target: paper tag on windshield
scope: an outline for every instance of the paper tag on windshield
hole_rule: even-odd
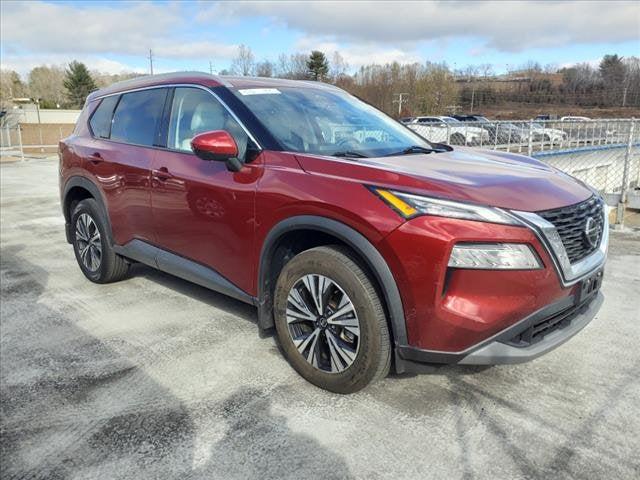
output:
[[[274,88],[256,88],[252,89],[239,89],[238,92],[242,95],[260,95],[275,94],[279,94],[281,93],[278,89]]]

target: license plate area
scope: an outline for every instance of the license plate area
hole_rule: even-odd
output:
[[[580,304],[587,300],[598,292],[602,284],[603,276],[603,270],[599,270],[583,280],[579,283],[578,302],[576,303]]]

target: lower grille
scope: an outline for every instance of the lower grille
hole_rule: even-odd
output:
[[[601,199],[595,195],[583,202],[558,209],[537,212],[538,215],[554,225],[562,241],[568,257],[572,264],[579,261],[592,253],[599,247],[602,237],[604,226],[604,205]]]
[[[583,307],[591,302],[599,288],[598,282],[590,292],[588,299],[584,300],[578,305],[573,305],[551,316],[538,321],[534,323],[524,330],[509,340],[502,342],[517,347],[527,347],[543,340],[545,336],[556,330],[564,328],[570,325],[573,319],[582,311]]]

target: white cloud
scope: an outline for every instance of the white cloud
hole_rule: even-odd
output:
[[[351,44],[343,45],[328,40],[315,37],[302,37],[294,44],[294,50],[301,51],[320,50],[330,57],[332,53],[338,51],[349,66],[357,68],[361,66],[374,63],[381,64],[396,62],[403,64],[418,62],[422,62],[424,60],[414,51],[397,48],[381,48],[371,43],[350,45]]]
[[[146,66],[138,65],[129,65],[107,58],[99,56],[85,54],[70,56],[66,54],[35,54],[31,55],[3,55],[0,65],[2,69],[14,70],[20,74],[23,78],[26,78],[30,70],[35,67],[41,65],[66,67],[73,59],[84,63],[89,66],[92,70],[96,70],[102,73],[117,74],[128,72],[134,72],[143,73],[147,71]]]
[[[27,52],[44,52],[56,54],[70,53],[77,54],[104,54],[115,53],[121,55],[146,56],[150,47],[156,55],[171,58],[197,58],[206,54],[224,58],[232,58],[237,46],[214,41],[186,41],[178,36],[179,29],[188,26],[179,4],[123,3],[116,7],[96,6],[80,6],[33,1],[29,2],[2,2],[2,28],[0,34],[4,51],[11,55]]]
[[[637,2],[617,1],[542,2],[529,0],[517,2],[495,1],[418,2],[396,1],[366,3],[349,1],[338,2],[326,1],[286,2],[269,1],[253,2],[224,2],[214,5],[199,15],[200,20],[262,16],[312,36],[331,36],[336,40],[356,42],[371,42],[396,46],[431,40],[465,36],[480,39],[484,46],[507,52],[516,52],[531,48],[556,47],[579,43],[618,42],[637,40],[639,36],[640,10]]]

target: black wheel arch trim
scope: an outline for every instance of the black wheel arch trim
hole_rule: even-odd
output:
[[[82,176],[72,176],[67,181],[64,186],[62,198],[62,204],[63,214],[65,218],[65,232],[67,237],[67,241],[71,244],[71,224],[70,226],[72,212],[68,211],[68,195],[71,189],[78,187],[85,189],[89,192],[103,210],[109,241],[113,242],[112,228],[105,201],[103,196],[98,186],[86,177]]]
[[[269,282],[269,263],[282,236],[295,230],[314,230],[334,236],[351,248],[365,261],[368,268],[373,274],[382,291],[387,309],[392,330],[392,334],[396,345],[407,345],[407,334],[403,306],[399,290],[390,268],[380,253],[369,241],[366,237],[348,225],[326,217],[307,215],[302,215],[285,219],[274,226],[268,233],[262,246],[259,263],[258,282],[258,324],[262,330],[274,327],[272,288]]]

